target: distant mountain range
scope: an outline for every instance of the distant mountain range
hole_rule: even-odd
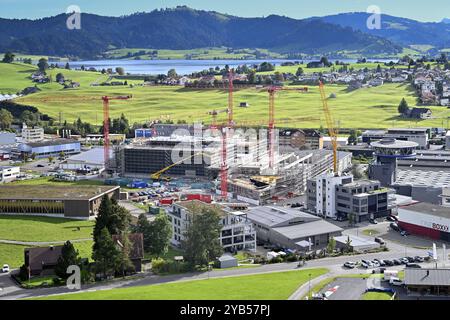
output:
[[[57,16],[35,20],[17,19],[0,19],[0,52],[11,51],[30,54],[77,57],[82,58],[96,58],[104,52],[114,48],[183,49],[192,49],[205,47],[262,48],[282,53],[325,54],[332,55],[343,51],[369,56],[381,54],[394,55],[401,52],[404,46],[422,44],[441,48],[450,47],[450,25],[445,23],[423,23],[412,20],[383,15],[383,28],[379,30],[367,30],[366,25],[367,13],[353,13],[299,20],[281,16],[273,15],[263,18],[244,18],[208,11],[195,10],[187,7],[178,7],[173,9],[157,10],[147,13],[139,13],[122,17],[107,17],[91,14],[82,14],[81,30],[67,30],[66,25],[67,15],[63,14]]]

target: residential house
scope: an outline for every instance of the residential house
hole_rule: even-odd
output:
[[[130,243],[130,249],[129,257],[134,267],[135,272],[142,272],[142,260],[144,259],[144,255],[143,234],[141,233],[135,233],[127,235]],[[122,235],[113,235],[112,237],[114,242],[119,250],[123,250],[124,246],[123,243],[123,239]]]
[[[28,248],[24,249],[24,264],[26,268],[28,268],[30,276],[39,276],[50,275],[54,274],[54,270],[57,264],[58,260],[61,255],[63,246],[52,246],[48,247],[44,247]]]

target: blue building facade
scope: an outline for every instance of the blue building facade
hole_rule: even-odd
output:
[[[57,140],[52,140],[35,143],[26,143],[19,146],[19,149],[22,154],[26,154],[30,156],[35,153],[36,158],[46,158],[52,156],[58,156],[62,152],[67,155],[76,154],[81,152],[81,146],[80,142],[74,140],[64,139],[55,139]]]
[[[139,129],[136,129],[135,132],[135,138],[151,138],[153,135],[153,129],[147,128],[143,128]]]

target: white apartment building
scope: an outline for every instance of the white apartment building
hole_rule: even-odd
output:
[[[450,130],[448,130],[446,134],[445,141],[445,148],[446,150],[450,150]]]
[[[308,210],[315,213],[320,216],[325,216],[328,218],[337,218],[336,201],[336,186],[346,184],[353,182],[353,175],[336,176],[332,173],[327,173],[318,176],[307,181],[307,206]]]
[[[219,207],[220,211],[222,229],[220,233],[219,239],[223,247],[225,252],[235,252],[243,250],[256,251],[256,231],[251,221],[247,219],[247,214],[239,211],[233,211],[223,207]],[[197,200],[191,201],[182,201],[175,204],[165,211],[168,216],[172,226],[173,230],[171,242],[174,246],[180,247],[185,238],[185,234],[189,225],[197,212],[203,208],[207,208],[216,205],[207,204]]]
[[[8,166],[4,167],[0,167],[0,184],[4,183],[11,182],[17,179],[17,178],[20,174],[20,167],[13,167]]]
[[[22,129],[22,137],[25,141],[30,142],[39,142],[43,140],[44,140],[44,129],[39,127],[35,127],[31,128],[27,127],[24,123],[24,125]]]

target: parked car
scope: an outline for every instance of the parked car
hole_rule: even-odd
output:
[[[405,257],[400,259],[401,263],[406,265],[407,264],[409,263],[409,260]]]
[[[8,273],[10,272],[10,268],[8,264],[4,264],[2,268],[2,273]]]
[[[392,223],[389,225],[391,226],[389,227],[395,231],[400,232],[400,228],[396,223]]]
[[[394,266],[395,264],[393,260],[384,260],[385,264],[388,266]]]
[[[379,223],[374,219],[369,219],[369,221],[370,223],[375,225]]]
[[[402,230],[400,234],[405,237],[409,235],[410,235],[407,231],[403,230],[403,232]]]
[[[408,259],[409,263],[414,263],[415,262],[415,258],[411,257],[405,257]]]
[[[386,220],[392,222],[397,222],[397,220],[392,216],[388,216],[387,215]]]
[[[384,245],[385,243],[385,242],[382,238],[378,237],[376,237],[375,240],[375,242],[379,243],[380,245]]]
[[[394,265],[401,265],[402,264],[401,260],[397,259],[393,259]]]
[[[425,261],[425,259],[423,257],[418,256],[414,257],[416,263],[417,262],[421,263]]]
[[[380,263],[376,260],[372,261],[371,262],[373,267],[375,268],[379,268],[380,267]]]
[[[356,267],[356,263],[354,262],[345,262],[344,265],[345,268],[354,269]]]
[[[422,267],[418,264],[412,263],[408,263],[407,265],[406,263],[406,268],[420,268]]]
[[[372,274],[383,274],[385,272],[386,268],[377,268],[372,270]]]
[[[380,259],[374,259],[374,261],[378,262],[378,264],[382,267],[384,267],[386,264],[384,260]]]
[[[361,265],[362,267],[368,269],[366,268],[371,268],[373,267],[373,263],[371,261],[367,260],[361,260]]]

